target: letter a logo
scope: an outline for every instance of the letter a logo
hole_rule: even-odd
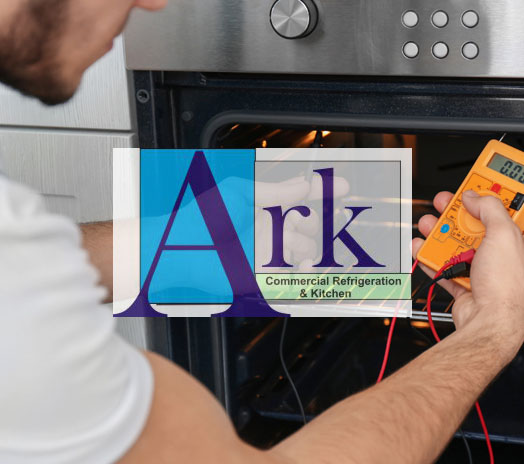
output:
[[[193,157],[155,254],[139,294],[132,306],[118,316],[155,317],[165,317],[165,315],[156,311],[149,302],[149,290],[161,257],[163,253],[180,252],[189,252],[196,253],[206,251],[216,251],[233,293],[233,301],[228,310],[215,316],[240,317],[265,317],[284,316],[268,305],[261,292],[216,182],[205,155],[202,151],[197,151]],[[212,241],[212,245],[167,245],[168,239],[176,217],[180,209],[184,195],[188,187],[193,191],[197,204]]]

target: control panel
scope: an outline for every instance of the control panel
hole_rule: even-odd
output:
[[[454,18],[456,24],[450,24],[450,18],[448,12],[441,10],[436,10],[429,16],[423,18],[422,23],[417,11],[412,9],[404,12],[401,18],[402,25],[406,28],[411,29],[418,27],[425,28],[432,26],[442,30],[442,38],[431,46],[431,50],[425,50],[425,54],[431,52],[432,56],[439,60],[443,60],[449,55],[450,51],[449,45],[446,41],[447,34],[445,28],[448,26],[458,25],[458,21]],[[460,16],[460,23],[464,28],[472,30],[477,27],[480,21],[480,17],[478,12],[470,9],[463,12]],[[455,50],[455,52],[460,52],[465,59],[470,60],[476,59],[479,55],[480,49],[476,42],[472,41],[467,41],[460,45],[460,50]],[[407,41],[403,46],[402,50],[404,55],[408,59],[414,59],[418,57],[420,50],[418,43],[414,41]]]
[[[471,249],[477,249],[481,243],[485,233],[485,228],[480,221],[468,213],[462,203],[462,193],[467,190],[472,190],[483,196],[493,196],[502,202],[511,218],[516,222],[520,229],[524,231],[524,153],[503,143],[494,140],[489,142],[475,163],[470,172],[432,230],[417,256],[420,262],[437,271],[452,257]],[[465,278],[454,279],[466,288],[470,288],[469,279]]]
[[[125,32],[127,66],[131,69],[144,70],[347,75],[477,77],[524,78],[524,3],[520,0],[500,0],[496,2],[485,0],[440,0],[435,2],[404,0],[275,0],[260,1],[237,0],[179,0],[168,2],[166,9],[155,12],[134,11]]]

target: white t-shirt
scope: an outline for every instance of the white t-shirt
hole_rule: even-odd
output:
[[[97,286],[97,273],[88,263],[86,252],[81,247],[81,238],[78,228],[68,219],[46,212],[40,197],[28,189],[9,180],[0,172],[0,463],[13,464],[111,463],[123,456],[140,435],[148,416],[152,398],[153,380],[151,369],[145,357],[115,334],[112,313],[100,303],[105,291]]]

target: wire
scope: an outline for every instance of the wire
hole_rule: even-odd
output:
[[[464,445],[465,446],[468,458],[468,462],[469,464],[473,464],[473,459],[471,449],[469,445],[469,443],[461,427],[460,429],[459,427],[458,431],[463,441]]]
[[[483,432],[485,436],[490,460],[490,464],[494,464],[494,456],[491,442],[485,421],[478,400],[475,404],[475,406]],[[436,283],[433,283],[430,288],[428,293],[427,304],[427,312],[429,325],[435,339],[437,343],[441,341],[435,328],[431,315],[431,300]],[[439,277],[445,269],[451,267],[452,263],[448,262],[439,270],[435,276],[435,279]]]
[[[473,464],[472,452],[468,441],[461,427],[459,427],[457,431],[460,435],[466,449],[468,460],[468,464]],[[409,323],[410,328],[430,346],[434,346],[435,342],[429,339],[422,331],[410,324]]]
[[[396,322],[397,316],[395,315],[392,319],[387,339],[384,357],[380,373],[377,379],[377,383],[380,383],[383,378],[388,361],[392,338]],[[476,404],[480,419],[482,416],[481,423],[488,443],[488,449],[490,453],[490,459],[492,464],[494,463],[493,454],[489,437],[480,409],[477,402]],[[456,259],[454,260],[443,267],[435,276],[430,285],[430,293],[444,271],[444,270],[458,264]],[[462,428],[459,428],[458,431],[461,436],[465,446],[468,458],[468,463],[473,464],[473,460],[471,450]],[[428,294],[428,318],[433,334],[436,338],[437,342],[440,340],[434,326],[431,316],[430,301],[432,295]],[[413,274],[418,264],[418,260],[415,260],[412,267],[411,272]],[[417,331],[427,342],[431,344],[431,341],[421,332],[417,330]],[[464,257],[465,261],[471,260],[471,256],[469,255]],[[428,286],[423,286],[425,290]],[[417,329],[409,325],[415,330]]]
[[[437,343],[441,341],[440,337],[436,331],[432,318],[431,309],[431,301],[436,282],[431,284],[428,292],[427,301],[427,312],[428,322],[430,326],[431,331]],[[440,270],[434,275],[434,280],[437,280],[444,271],[448,268],[452,266],[451,262],[448,262],[440,268]]]
[[[381,368],[376,383],[380,383],[383,378],[387,364],[389,356],[392,339],[397,318],[396,312],[391,321],[387,339],[386,346]],[[417,266],[419,261],[416,258],[411,269],[411,273],[412,275]]]
[[[379,375],[377,379],[377,383],[380,383],[383,378],[387,364],[389,356],[392,338],[396,322],[397,316],[395,315],[392,319],[390,326],[382,365]],[[461,436],[465,446],[468,458],[468,464],[474,464],[470,447],[462,428],[459,428],[458,431]],[[425,335],[410,324],[411,327],[415,330],[430,344],[432,343]],[[413,264],[411,271],[411,274],[413,274],[418,264],[418,259],[416,259]],[[435,280],[440,277],[440,274],[435,276],[435,279],[430,283],[433,288],[436,282]],[[430,308],[428,312],[428,317],[431,317]],[[487,429],[485,429],[485,435],[489,438],[487,434]],[[490,451],[490,460],[492,456],[492,451]],[[428,305],[430,305],[429,298],[428,294]],[[448,267],[450,267],[454,264],[450,263]],[[488,448],[491,450],[491,443]],[[441,274],[444,270],[442,268]],[[437,334],[435,330],[434,335]],[[427,289],[427,286],[423,287]],[[484,423],[483,430],[485,427]],[[430,323],[431,328],[432,323]],[[478,411],[480,411],[479,407]]]
[[[502,142],[506,136],[507,134],[508,133],[504,133],[499,140],[499,142]]]
[[[284,357],[284,341],[288,322],[288,318],[286,317],[283,322],[279,348],[279,354],[282,367],[287,378],[292,388],[296,398],[302,418],[304,425],[307,424],[307,420],[304,409],[303,404],[295,384],[287,368]]]
[[[485,421],[478,400],[475,404],[475,406],[479,420],[481,424],[483,432],[486,438],[486,443],[488,450],[490,460],[490,464],[494,464],[494,456],[492,447],[491,442]]]
[[[469,277],[470,269],[470,265],[466,262],[460,262],[447,269],[438,277],[431,280],[427,283],[419,288],[416,292],[412,297],[412,300],[416,300],[422,293],[427,293],[431,285],[438,282],[443,279],[452,279],[460,277]]]

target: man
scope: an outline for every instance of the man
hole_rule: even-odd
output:
[[[456,298],[453,313],[457,331],[381,383],[339,403],[269,451],[259,451],[241,442],[222,408],[208,391],[180,368],[152,353],[139,353],[114,334],[111,315],[99,304],[104,292],[95,286],[98,278],[80,247],[80,233],[70,221],[46,212],[35,194],[0,175],[0,359],[0,462],[11,464],[23,463],[210,463],[286,464],[291,463],[427,463],[436,459],[479,395],[516,354],[524,339],[524,242],[521,234],[498,200],[466,192],[463,197],[466,208],[486,226],[487,234],[474,260],[471,273],[473,292],[467,292],[448,281],[441,284]],[[165,5],[163,0],[0,0],[0,79],[51,104],[65,101],[74,93],[84,70],[107,50],[133,7],[156,9]],[[420,220],[420,230],[427,235],[437,219],[429,215]],[[442,211],[452,196],[443,192],[434,199],[437,210]],[[414,255],[423,243],[420,239],[413,242]],[[87,231],[91,245],[98,231]],[[103,261],[94,256],[94,261],[107,268]],[[111,274],[102,268],[103,277]]]

